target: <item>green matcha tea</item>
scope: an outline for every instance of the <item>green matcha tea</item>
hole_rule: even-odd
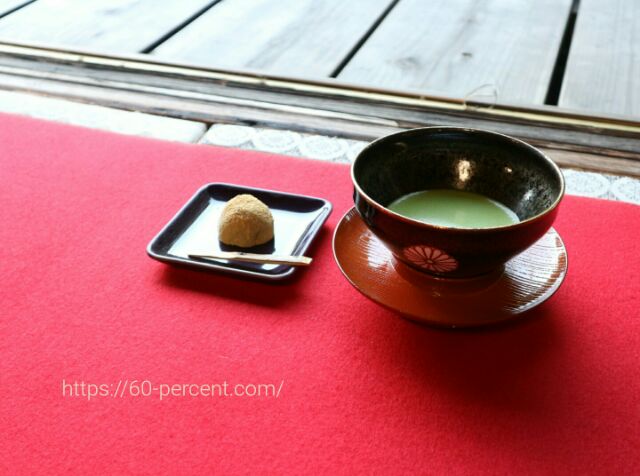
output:
[[[460,228],[488,228],[513,224],[519,221],[517,215],[510,209],[498,202],[479,194],[454,190],[437,189],[412,193],[401,197],[390,204],[388,208],[394,212],[409,218],[436,225]]]

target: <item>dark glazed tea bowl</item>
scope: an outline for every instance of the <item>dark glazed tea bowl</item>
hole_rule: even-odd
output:
[[[356,208],[366,224],[383,242],[398,260],[421,271],[441,277],[462,278],[474,277],[495,271],[511,258],[528,248],[545,234],[554,221],[565,187],[561,171],[548,157],[527,143],[498,133],[455,127],[427,127],[393,134],[374,141],[361,151],[354,161],[351,172],[355,189],[354,198]],[[430,189],[452,189],[480,194],[497,201],[511,209],[519,217],[520,223],[490,228],[455,228],[429,224],[399,215],[387,208],[394,200],[407,194]]]

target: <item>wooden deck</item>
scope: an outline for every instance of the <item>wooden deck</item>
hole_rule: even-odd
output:
[[[291,77],[319,79],[459,98],[485,97],[500,104],[555,105],[597,115],[640,116],[640,4],[638,0],[365,0],[188,0],[170,1],[138,0],[0,0],[0,41],[33,43],[113,54],[144,53],[161,60],[235,70],[246,70]]]

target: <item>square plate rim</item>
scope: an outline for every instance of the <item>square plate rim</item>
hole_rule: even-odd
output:
[[[156,243],[174,223],[195,201],[197,197],[211,187],[224,186],[251,191],[272,193],[286,196],[293,199],[301,198],[322,201],[320,209],[324,208],[327,211],[319,216],[320,220],[314,233],[314,238],[310,240],[301,248],[300,253],[304,254],[314,240],[317,233],[333,211],[333,206],[331,202],[323,198],[309,195],[299,194],[226,182],[209,182],[199,187],[193,194],[168,221],[155,236],[151,239],[146,248],[147,255],[153,259],[164,263],[182,265],[203,270],[220,272],[232,275],[250,277],[267,281],[280,281],[286,279],[296,271],[296,267],[291,266],[284,272],[271,275],[248,270],[239,271],[235,269],[207,263],[200,263],[187,258],[159,254],[152,249]]]

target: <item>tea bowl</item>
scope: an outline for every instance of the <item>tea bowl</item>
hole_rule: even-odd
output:
[[[558,166],[540,151],[523,141],[495,132],[455,127],[427,127],[395,133],[373,141],[358,154],[351,168],[355,207],[367,226],[385,245],[397,260],[429,275],[446,278],[471,278],[495,272],[509,260],[539,240],[552,225],[565,189],[564,179]],[[431,189],[450,189],[481,194],[506,206],[517,215],[519,222],[490,228],[455,228],[422,222],[396,213],[387,207],[394,201],[407,194]]]

